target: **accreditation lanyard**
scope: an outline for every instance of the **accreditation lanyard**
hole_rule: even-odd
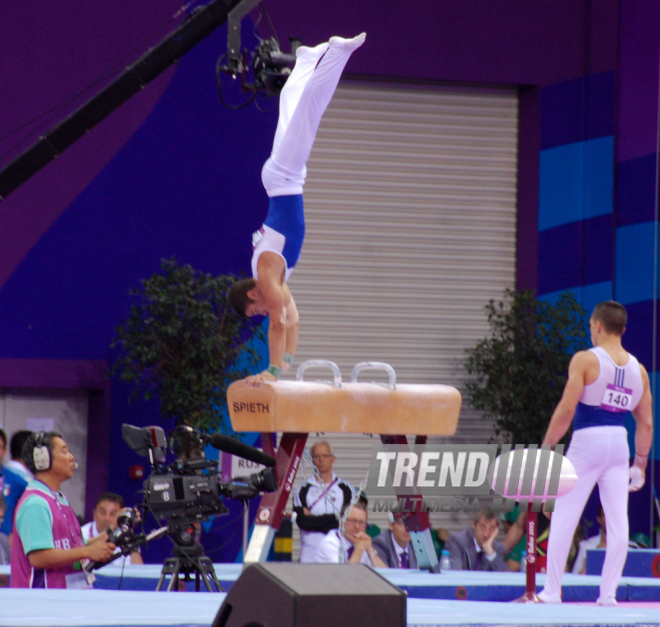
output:
[[[309,506],[309,507],[310,512],[314,507],[317,504],[328,494],[330,490],[338,481],[338,477],[335,477],[335,478],[321,493],[311,506]]]

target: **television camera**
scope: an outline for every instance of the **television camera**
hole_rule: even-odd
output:
[[[155,426],[140,428],[123,423],[122,434],[125,442],[134,452],[148,457],[152,471],[143,484],[142,501],[136,509],[124,508],[118,516],[116,528],[108,537],[120,550],[111,561],[134,551],[140,546],[156,538],[169,535],[175,543],[174,561],[183,559],[190,571],[210,576],[218,585],[212,565],[195,539],[194,526],[214,515],[223,515],[229,513],[223,502],[222,497],[246,501],[264,492],[277,491],[277,479],[274,459],[258,450],[221,434],[208,435],[189,427],[179,427],[170,435],[169,448],[177,455],[172,463],[167,464],[168,443],[163,428]],[[221,481],[216,461],[205,459],[204,450],[206,443],[218,449],[266,466],[263,470],[245,477],[236,477],[227,482]],[[166,524],[148,534],[137,532],[135,527],[149,511],[157,520],[165,520]],[[85,569],[90,571],[107,563],[92,562]],[[208,560],[211,573],[200,565]]]

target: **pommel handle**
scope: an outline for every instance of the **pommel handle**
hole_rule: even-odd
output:
[[[392,390],[396,390],[396,374],[393,368],[390,364],[383,362],[368,361],[357,363],[353,368],[351,374],[351,383],[357,383],[358,374],[363,370],[371,369],[376,370],[380,370],[386,372],[389,380],[386,386],[387,387]]]
[[[333,381],[319,381],[319,382],[328,384],[341,389],[341,373],[337,364],[329,360],[308,360],[301,363],[298,368],[296,375],[297,381],[304,381],[304,373],[307,368],[328,368],[332,370],[333,374]]]

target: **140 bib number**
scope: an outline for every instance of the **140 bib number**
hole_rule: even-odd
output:
[[[619,386],[608,384],[606,388],[605,392],[601,401],[601,409],[612,412],[617,412],[617,413],[629,411],[632,406],[632,390]]]

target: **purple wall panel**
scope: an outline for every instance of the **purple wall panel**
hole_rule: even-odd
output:
[[[621,42],[618,72],[618,135],[616,161],[621,162],[626,161],[657,152],[658,100],[659,53],[660,29],[660,3],[654,0],[621,0]]]
[[[73,112],[128,64],[179,22],[171,17],[181,4],[175,1],[149,0],[138,4],[121,0],[112,3],[88,2],[53,3],[44,0],[36,3],[8,1],[0,5],[0,15],[5,31],[0,52],[0,75],[3,85],[13,86],[0,92],[0,167],[4,166],[34,142],[44,132]],[[173,74],[170,70],[25,185],[0,204],[0,289],[32,247],[73,200],[103,168],[142,123],[160,97]]]
[[[267,8],[280,35],[295,35],[310,43],[320,42],[335,34],[353,35],[362,30],[368,32],[368,45],[350,63],[350,71],[383,77],[406,78],[441,81],[517,84],[548,84],[583,75],[586,64],[592,72],[612,69],[616,60],[611,44],[616,41],[616,0],[601,0],[591,15],[585,7],[592,5],[581,0],[543,0],[532,2],[521,0],[421,0],[414,3],[403,3],[392,0],[369,2],[309,0],[302,11],[298,0],[280,0]],[[583,44],[585,33],[594,44],[588,55]]]

